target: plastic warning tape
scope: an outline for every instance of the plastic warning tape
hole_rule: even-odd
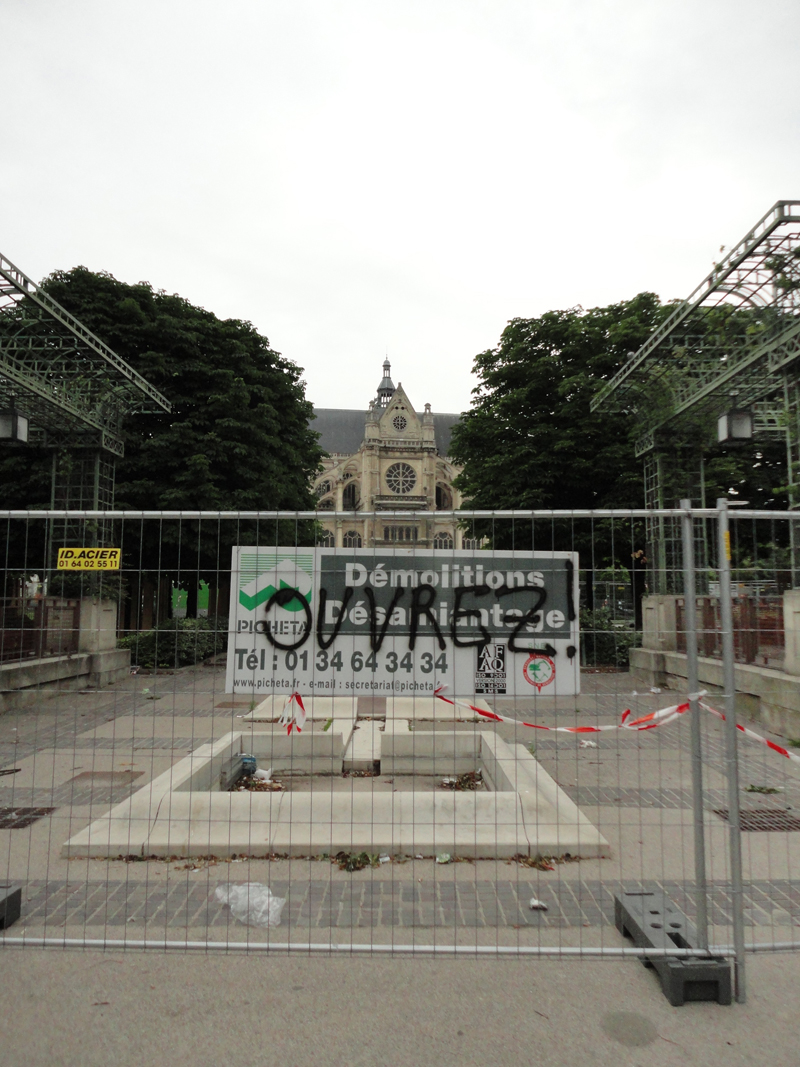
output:
[[[287,727],[287,735],[290,735],[294,728],[299,734],[305,725],[307,717],[307,713],[303,703],[302,698],[298,692],[293,691],[287,700],[280,718],[278,719],[279,724]],[[296,702],[297,708],[292,707]]]
[[[443,695],[444,686],[440,686],[433,692],[437,698],[451,705],[467,708],[480,717],[493,721],[514,723],[535,729],[553,732],[564,732],[576,734],[602,732],[623,729],[640,731],[652,729],[665,725],[673,721],[689,710],[689,702],[664,708],[635,719],[631,719],[632,712],[629,708],[623,712],[620,723],[597,726],[557,727],[541,725],[503,716],[477,707],[467,702],[449,698]]]
[[[603,732],[623,729],[641,731],[660,727],[674,721],[690,709],[689,701],[653,712],[636,719],[630,719],[632,712],[628,709],[622,714],[620,723],[597,726],[563,727],[547,726],[507,717],[477,707],[467,702],[443,696],[443,687],[438,687],[434,693],[437,698],[451,705],[467,708],[480,717],[493,721],[506,722],[552,732],[563,732],[577,734]],[[800,754],[796,754],[736,722],[736,728],[746,736],[785,757],[800,764]],[[723,721],[727,719],[724,713],[699,700],[700,707]],[[692,694],[693,699],[705,694]]]
[[[767,739],[753,731],[737,723],[736,728],[748,737],[764,745],[770,749],[795,762],[800,763],[800,755],[792,752],[784,747],[773,742]],[[727,720],[725,714],[700,700],[700,706],[723,721]]]

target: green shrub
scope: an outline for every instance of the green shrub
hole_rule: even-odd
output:
[[[131,662],[146,668],[174,668],[196,664],[225,649],[227,645],[228,618],[218,616],[205,618],[179,618],[167,620],[151,630],[119,639],[117,643],[119,648],[131,649]]]
[[[616,625],[614,617],[608,608],[599,608],[591,611],[584,608],[580,613],[581,637],[581,663],[587,667],[606,666],[626,669],[629,665],[629,651],[640,643],[640,635],[631,629]]]
[[[58,571],[48,573],[47,595],[68,598],[78,598],[95,597],[102,600],[124,601],[127,594],[127,583],[119,572],[101,571]]]

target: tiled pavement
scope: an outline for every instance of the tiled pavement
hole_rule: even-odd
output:
[[[142,784],[139,780],[142,772],[123,772],[114,772],[113,776],[107,774],[87,772],[57,787],[51,789],[40,787],[0,787],[0,808],[27,806],[50,806],[55,808],[93,806],[110,806],[128,798]]]
[[[519,868],[518,878],[466,880],[438,876],[421,883],[405,878],[378,878],[269,880],[273,891],[287,898],[283,921],[291,928],[493,928],[560,929],[611,926],[616,881],[560,879]],[[108,703],[79,714],[78,705],[56,715],[4,717],[0,731],[0,768],[46,749],[124,753],[183,754],[210,740],[212,714],[229,729],[238,725],[235,715],[248,709],[219,706],[222,693],[199,692],[191,710],[175,710],[195,691],[193,677],[178,675],[158,681],[173,688],[176,698],[145,702],[140,693],[120,692]],[[26,883],[22,925],[27,930],[49,931],[76,926],[147,928],[225,927],[232,922],[229,910],[214,900],[214,888],[223,878],[213,880],[210,871],[160,880],[139,878],[99,880],[32,880]],[[680,725],[643,737],[612,733],[599,738],[598,756],[641,751],[644,761],[655,754],[675,767],[681,762],[680,786],[643,789],[615,786],[608,765],[591,784],[561,782],[567,793],[581,805],[605,805],[631,813],[645,808],[690,809],[692,798],[685,779],[688,733]],[[779,786],[780,796],[742,796],[760,807],[800,804],[800,775],[757,744],[740,741],[741,783]],[[785,927],[800,923],[800,882],[769,880],[749,883],[745,892],[746,925]],[[111,797],[103,783],[61,785],[54,789],[20,789],[10,776],[0,779],[0,806],[57,806],[62,814],[81,804],[106,805]],[[195,736],[187,736],[186,725],[175,737],[91,737],[96,727],[132,713],[142,722],[178,715],[200,719]],[[551,771],[553,758],[573,758],[577,751],[574,737],[538,735],[535,744]],[[729,889],[718,882],[711,890],[710,919],[716,925],[729,926],[731,918]],[[722,771],[725,758],[721,734],[709,724],[704,741],[707,766]],[[682,882],[651,883],[664,889],[691,916],[694,910],[693,886]],[[618,701],[612,692],[597,694],[597,712],[610,720]],[[707,808],[728,806],[724,790],[706,789]],[[528,901],[534,894],[548,905],[548,911],[529,911]],[[113,801],[122,800],[138,782],[113,789]]]
[[[281,921],[290,928],[453,927],[522,927],[562,929],[613,925],[615,884],[597,880],[545,883],[531,879],[526,873],[516,880],[429,881],[425,884],[387,879],[339,881],[320,879],[305,881],[270,881],[270,890],[287,900]],[[182,878],[179,882],[151,883],[140,880],[83,881],[31,880],[24,889],[22,926],[27,930],[46,926],[50,930],[65,926],[123,926],[129,923],[172,928],[227,926],[232,920],[228,909],[214,900],[214,890],[223,880],[192,883]],[[745,925],[787,926],[800,922],[800,886],[793,882],[777,880],[751,883],[745,890]],[[663,889],[691,917],[695,914],[694,886],[688,882],[625,883],[625,888]],[[717,882],[710,889],[709,917],[712,925],[728,926],[731,922],[730,888]],[[547,905],[547,911],[531,911],[527,904],[533,895]]]
[[[692,809],[692,794],[690,790],[677,788],[640,789],[616,787],[567,786],[563,787],[568,796],[580,806],[597,805],[611,805],[629,808]],[[721,790],[705,790],[706,804],[718,807],[727,804],[727,794]]]

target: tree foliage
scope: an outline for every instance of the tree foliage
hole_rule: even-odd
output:
[[[634,456],[634,441],[642,430],[642,419],[657,414],[660,391],[638,398],[638,412],[590,411],[590,402],[601,385],[621,367],[671,311],[655,294],[642,293],[632,299],[603,308],[551,311],[537,318],[510,320],[497,346],[475,357],[474,372],[478,380],[472,406],[454,429],[451,454],[464,469],[457,482],[465,497],[465,506],[480,509],[566,509],[643,507],[644,499],[642,461]],[[786,506],[779,489],[784,478],[785,450],[780,442],[761,441],[730,449],[716,445],[716,419],[699,410],[669,424],[672,437],[664,466],[664,505],[674,507],[683,496],[697,499],[699,455],[704,456],[706,500],[712,504],[717,496],[749,500],[754,507]],[[636,523],[623,538],[612,536],[610,524],[595,522],[592,528],[557,522],[547,529],[547,547],[578,550],[595,567],[617,563],[630,567],[632,551],[644,548],[644,528]],[[534,532],[523,524],[482,523],[475,529],[499,547],[530,545]],[[709,320],[708,329],[739,335],[759,325],[750,318],[725,314]]]
[[[604,308],[551,311],[535,319],[513,319],[504,330],[498,346],[475,357],[474,372],[478,378],[473,405],[453,431],[452,457],[465,467],[458,484],[471,506],[478,508],[557,508],[642,506],[641,468],[632,451],[633,421],[628,416],[606,412],[590,413],[590,402],[599,384],[613,374],[664,317],[666,310],[654,294],[643,293],[632,300]]]
[[[147,283],[128,285],[109,275],[79,267],[47,277],[42,287],[159,390],[173,404],[170,414],[160,410],[131,414],[124,422],[125,456],[116,462],[116,509],[213,510],[311,509],[313,505],[309,484],[322,456],[315,434],[309,427],[313,407],[305,398],[300,368],[273,350],[251,323],[233,319],[224,320],[178,296],[155,290]],[[191,615],[199,578],[215,579],[230,543],[251,544],[259,537],[275,544],[275,525],[232,522],[221,527],[184,521],[179,524],[125,524],[123,551],[127,569],[159,572],[189,586]],[[25,508],[49,505],[52,452],[44,448],[10,449],[0,461],[0,482],[7,507]],[[24,565],[30,567],[30,545],[26,542]],[[291,538],[301,534],[292,523]],[[43,542],[36,554],[43,559]]]
[[[130,416],[125,425],[125,455],[117,464],[116,507],[138,508],[234,510],[283,508],[298,509],[311,506],[309,480],[319,465],[320,453],[314,433],[308,428],[313,406],[305,399],[300,368],[271,349],[268,340],[246,321],[224,320],[178,296],[156,291],[147,283],[128,285],[108,275],[79,268],[50,275],[43,287],[169,399],[173,408],[172,413],[155,412]]]

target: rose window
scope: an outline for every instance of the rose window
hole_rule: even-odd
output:
[[[396,430],[400,432],[404,431],[407,426],[407,422],[406,418],[402,415],[397,414],[393,420],[393,425]]]
[[[413,489],[416,483],[416,474],[413,468],[408,464],[403,462],[394,464],[387,469],[386,476],[386,482],[391,492],[399,494],[407,494]]]

